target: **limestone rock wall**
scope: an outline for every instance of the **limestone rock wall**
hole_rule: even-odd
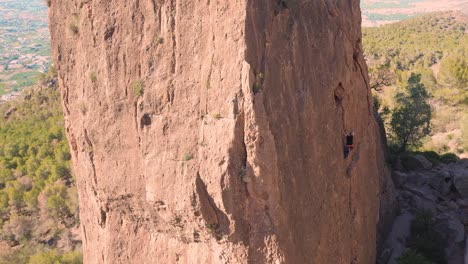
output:
[[[379,220],[380,191],[385,167],[379,130],[373,116],[372,99],[367,83],[367,71],[361,48],[359,1],[306,0],[236,1],[154,0],[118,1],[114,0],[52,0],[49,13],[53,56],[58,70],[67,128],[79,192],[85,263],[234,263],[375,263],[377,227]],[[346,160],[343,156],[343,132],[355,131],[355,149]]]

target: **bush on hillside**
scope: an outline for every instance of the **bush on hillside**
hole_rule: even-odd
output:
[[[454,163],[460,160],[460,159],[456,154],[452,153],[445,153],[440,156],[440,161],[446,164]]]
[[[55,250],[51,250],[53,251],[44,252],[36,254],[30,257],[28,264],[50,264],[54,263],[67,264],[79,264],[83,263],[81,254],[77,252],[66,253],[66,254],[61,255]]]

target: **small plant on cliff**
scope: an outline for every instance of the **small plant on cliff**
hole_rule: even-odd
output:
[[[131,87],[132,85],[132,89],[135,96],[139,97],[143,95],[143,86],[140,80],[135,80],[137,81],[133,81]]]
[[[156,43],[159,44],[163,44],[164,42],[164,38],[163,38],[159,36],[159,37],[156,38]]]
[[[49,8],[51,5],[51,0],[45,0],[46,3]]]
[[[214,234],[216,229],[216,224],[206,224],[206,228],[208,229],[208,232]]]
[[[298,6],[298,1],[296,0],[279,0],[278,3],[282,6],[289,9],[296,10]]]
[[[183,161],[189,161],[193,159],[193,155],[190,153],[186,153],[183,158]]]
[[[259,84],[255,83],[253,87],[253,91],[255,95],[256,94],[261,91],[262,86]]]
[[[95,85],[97,81],[97,76],[95,72],[91,72],[89,76],[92,83]]]
[[[171,223],[172,226],[179,228],[183,228],[184,226],[183,220],[181,215],[175,214],[173,217],[173,218],[170,223]]]
[[[88,109],[85,103],[84,102],[80,102],[79,107],[80,112],[84,115],[86,114]]]
[[[77,15],[73,15],[70,19],[68,25],[68,27],[69,29],[72,34],[78,34],[79,32],[79,25],[78,27],[79,21],[79,17]]]
[[[264,75],[261,71],[260,73],[256,75],[256,79],[254,84],[253,85],[253,93],[256,94],[262,90],[263,89]]]
[[[221,115],[218,113],[216,114],[215,115],[214,113],[213,118],[217,120],[221,119]]]
[[[424,137],[430,134],[431,130],[430,125],[432,115],[431,108],[427,101],[429,99],[429,95],[421,81],[421,75],[417,74],[411,74],[406,87],[405,92],[399,92],[396,96],[397,107],[391,111],[390,130],[390,136],[394,143],[399,146],[399,151],[404,152],[408,146],[419,146]]]

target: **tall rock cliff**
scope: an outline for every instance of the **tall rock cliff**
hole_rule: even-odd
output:
[[[115,0],[52,0],[49,13],[54,61],[58,70],[67,128],[79,190],[85,263],[374,263],[381,188],[383,182],[379,177],[385,170],[379,129],[373,116],[372,98],[367,83],[367,71],[361,48],[359,1],[306,0],[238,0],[234,1],[156,0],[119,1]],[[346,160],[343,156],[343,132],[355,131],[355,148]]]

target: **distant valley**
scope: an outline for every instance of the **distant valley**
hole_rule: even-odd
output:
[[[468,0],[361,0],[362,16],[362,22],[364,27],[376,26],[396,22],[422,14],[439,11],[463,11],[468,12]]]
[[[25,87],[33,85],[39,73],[47,71],[50,61],[50,39],[48,30],[47,13],[47,6],[45,1],[41,0],[0,0],[0,37],[0,96],[4,94],[20,90]]]

